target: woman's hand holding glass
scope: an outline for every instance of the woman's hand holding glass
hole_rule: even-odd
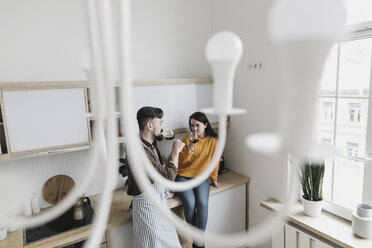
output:
[[[198,136],[196,132],[190,132],[190,142],[187,146],[187,149],[189,153],[193,153],[195,146],[195,145],[198,141]]]

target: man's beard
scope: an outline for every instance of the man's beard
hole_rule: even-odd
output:
[[[163,134],[162,136],[163,128],[160,133],[160,135],[155,136],[157,135],[154,136],[155,140],[160,141],[164,140],[163,139]]]

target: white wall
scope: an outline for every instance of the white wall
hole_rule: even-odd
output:
[[[71,0],[62,1],[56,0],[49,1],[45,0],[20,0],[16,1],[8,0],[2,0],[0,3],[0,28],[2,38],[0,42],[0,63],[2,68],[0,71],[0,82],[9,82],[18,81],[22,82],[35,81],[80,80],[84,78],[81,68],[81,58],[84,46],[87,42],[85,29],[84,2]]]
[[[225,156],[227,166],[231,169],[251,177],[250,194],[250,226],[254,225],[269,214],[258,205],[260,201],[273,196],[282,200],[286,178],[285,158],[269,158],[256,154],[245,147],[243,138],[254,132],[275,129],[275,90],[277,86],[272,71],[271,57],[272,49],[267,37],[266,28],[267,12],[272,0],[137,0],[133,3],[133,57],[135,78],[159,78],[209,76],[210,72],[204,57],[204,48],[207,40],[212,32],[227,29],[237,33],[244,41],[244,55],[237,71],[234,92],[234,106],[247,109],[248,114],[232,118],[232,125],[229,129]],[[85,80],[82,70],[81,56],[87,43],[83,1],[71,0],[1,0],[0,5],[0,29],[1,33],[0,46],[0,82],[71,80]],[[87,155],[85,151],[52,156],[1,163],[1,169],[10,174],[29,175],[32,180],[30,191],[41,191],[41,187],[46,178],[61,172],[61,170],[75,179],[84,172],[78,171]],[[249,62],[263,62],[264,66],[262,70],[252,71],[247,70]],[[99,192],[101,185],[100,180],[97,175],[89,193]]]
[[[133,54],[134,58],[133,63],[135,78],[163,78],[186,77],[201,77],[210,76],[209,67],[205,58],[204,53],[205,45],[211,33],[211,0],[139,0],[131,1],[133,6]]]
[[[87,21],[85,7],[85,1],[81,0],[33,0],[29,1],[25,0],[1,0],[0,5],[0,28],[2,36],[0,43],[0,63],[2,67],[0,71],[0,82],[8,82],[84,80],[85,76],[82,71],[83,58],[88,46],[88,35],[86,31]],[[182,77],[209,77],[209,68],[204,55],[205,44],[211,33],[211,0],[200,1],[196,0],[159,0],[155,1],[147,0],[132,1],[133,65],[135,78],[141,79],[148,78],[152,79]],[[114,8],[113,17],[116,26],[118,23],[118,1],[113,3]]]
[[[87,80],[82,71],[83,55],[87,51],[88,37],[86,30],[85,0],[0,0],[0,30],[1,34],[0,45],[0,82],[64,81]],[[134,75],[136,79],[148,79],[191,77],[206,77],[210,76],[208,65],[204,57],[204,48],[207,40],[211,33],[211,0],[137,0],[132,2],[133,32],[133,61]],[[41,193],[42,185],[51,176],[62,173],[70,176],[78,183],[80,177],[84,175],[82,167],[87,156],[87,151],[79,151],[58,155],[4,162],[0,164],[1,174],[29,179],[24,190],[25,195],[30,196],[34,191],[42,200]],[[89,188],[85,193],[88,195],[97,193],[101,191],[102,184],[101,180],[102,170],[98,170]],[[117,26],[118,13],[116,11],[113,17]],[[118,10],[118,0],[114,4],[114,10]],[[119,181],[120,187],[124,182],[118,174]],[[48,204],[42,201],[42,208]],[[197,94],[196,86],[191,86]]]
[[[245,146],[245,137],[252,133],[259,132],[271,131],[276,129],[276,101],[275,90],[278,86],[273,73],[273,48],[268,38],[267,31],[267,15],[272,0],[213,0],[213,31],[228,30],[235,32],[242,38],[244,49],[244,54],[237,70],[234,88],[234,107],[247,109],[247,114],[231,118],[231,126],[228,130],[228,139],[225,154],[226,163],[227,167],[251,178],[249,194],[250,227],[256,225],[263,219],[269,216],[268,211],[260,207],[259,203],[272,196],[278,199],[284,199],[287,178],[286,159],[278,157],[268,157],[255,153]],[[248,64],[253,62],[263,62],[263,69],[254,71],[248,69]],[[268,242],[261,247],[270,247],[272,243]]]

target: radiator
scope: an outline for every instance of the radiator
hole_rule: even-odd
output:
[[[272,248],[325,248],[340,247],[324,240],[320,240],[323,238],[313,235],[290,224],[284,223],[277,229],[273,231],[272,238]]]

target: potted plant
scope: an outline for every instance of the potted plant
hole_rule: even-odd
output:
[[[324,160],[320,160],[314,161],[307,160],[302,162],[298,172],[299,177],[302,188],[303,194],[302,199],[303,197],[304,213],[309,216],[319,216],[321,212],[323,200],[323,181],[325,169],[325,165]]]

